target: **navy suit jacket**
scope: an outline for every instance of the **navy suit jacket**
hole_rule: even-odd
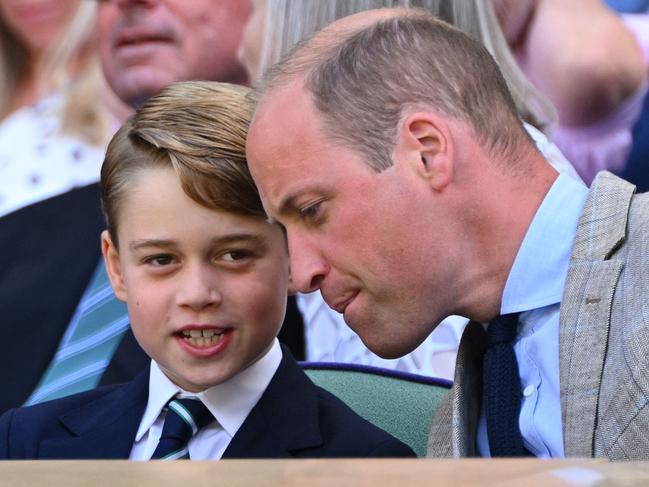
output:
[[[341,401],[326,391],[314,385],[283,346],[283,358],[277,371],[266,390],[224,452],[223,458],[292,458],[363,457],[415,457],[413,451],[400,441],[360,417]],[[0,459],[128,459],[148,398],[148,368],[130,382],[122,385],[108,386],[30,407],[10,410],[0,417]]]
[[[36,387],[51,361],[96,267],[100,259],[100,234],[106,225],[101,211],[99,185],[95,183],[30,205],[0,218],[0,370],[11,371],[0,375],[0,415],[8,409],[21,406]],[[123,383],[132,379],[149,363],[149,359],[139,346],[129,328],[112,358],[101,379],[100,385]],[[279,337],[300,360],[304,357],[303,327],[294,299],[289,298],[286,318]]]

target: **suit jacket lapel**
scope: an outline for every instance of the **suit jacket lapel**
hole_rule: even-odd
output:
[[[148,397],[148,367],[131,382],[117,388],[109,394],[66,413],[59,420],[62,426],[70,432],[70,437],[43,441],[39,454],[40,458],[115,459],[128,459]]]
[[[602,173],[595,179],[578,225],[561,307],[560,322],[560,381],[565,455],[569,456],[592,457],[594,452],[594,433],[597,426],[597,414],[602,371],[606,357],[612,300],[623,263],[609,258],[624,240],[629,206],[635,187],[607,173]]]
[[[272,458],[291,457],[295,451],[322,445],[322,441],[318,416],[318,406],[317,389],[304,374],[285,347],[282,347],[283,358],[277,371],[263,395],[239,430],[235,435],[224,453],[223,458]],[[297,423],[300,427],[296,428]]]
[[[429,438],[428,451],[427,455],[431,457],[459,457],[476,456],[476,435],[481,405],[482,385],[482,362],[486,345],[486,334],[482,325],[476,322],[470,322],[463,333],[457,356],[454,381],[454,385],[449,394],[444,400],[434,418]]]

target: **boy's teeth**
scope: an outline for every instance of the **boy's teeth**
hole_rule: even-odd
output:
[[[222,339],[223,335],[223,332],[219,333],[212,329],[197,330],[193,329],[194,330],[184,331],[182,332],[184,339],[192,345],[196,347],[205,347],[213,345]]]

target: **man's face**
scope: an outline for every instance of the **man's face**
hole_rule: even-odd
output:
[[[448,277],[441,252],[444,247],[436,238],[440,236],[436,229],[427,186],[408,166],[395,159],[395,165],[378,174],[365,164],[359,153],[331,142],[324,136],[315,110],[302,88],[278,89],[263,99],[250,129],[247,148],[249,165],[268,214],[285,226],[288,238],[292,281],[300,292],[309,292],[320,289],[327,305],[344,314],[344,318],[372,351],[387,358],[400,356],[414,349],[449,312],[445,281]]]
[[[188,80],[209,80],[244,84],[248,81],[244,69],[237,60],[236,54],[251,7],[247,0],[104,0],[99,6],[98,18],[99,40],[99,51],[106,79],[117,95],[132,106],[138,105],[164,87],[174,82]]]
[[[118,249],[104,231],[102,246],[112,284],[118,298],[127,302],[132,329],[139,343],[174,383],[187,390],[196,392],[224,382],[253,363],[268,350],[280,328],[285,311],[288,280],[288,257],[282,229],[261,218],[248,217],[202,207],[185,195],[173,170],[161,168],[141,169],[128,183],[118,214]]]

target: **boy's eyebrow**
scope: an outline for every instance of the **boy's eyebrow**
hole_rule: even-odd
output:
[[[143,239],[139,240],[134,240],[129,243],[129,250],[138,250],[145,247],[167,247],[172,246],[176,243],[174,240],[158,239]]]
[[[211,239],[211,245],[220,245],[238,242],[249,242],[257,245],[264,246],[267,244],[267,239],[259,234],[253,233],[239,233],[235,234],[229,234]],[[171,247],[177,245],[177,241],[172,239],[143,239],[130,242],[129,246],[130,250],[135,251],[143,248],[152,247]]]
[[[267,239],[259,234],[251,233],[240,233],[238,234],[230,234],[219,237],[212,238],[212,244],[226,244],[230,243],[246,241],[258,245],[267,245]]]

